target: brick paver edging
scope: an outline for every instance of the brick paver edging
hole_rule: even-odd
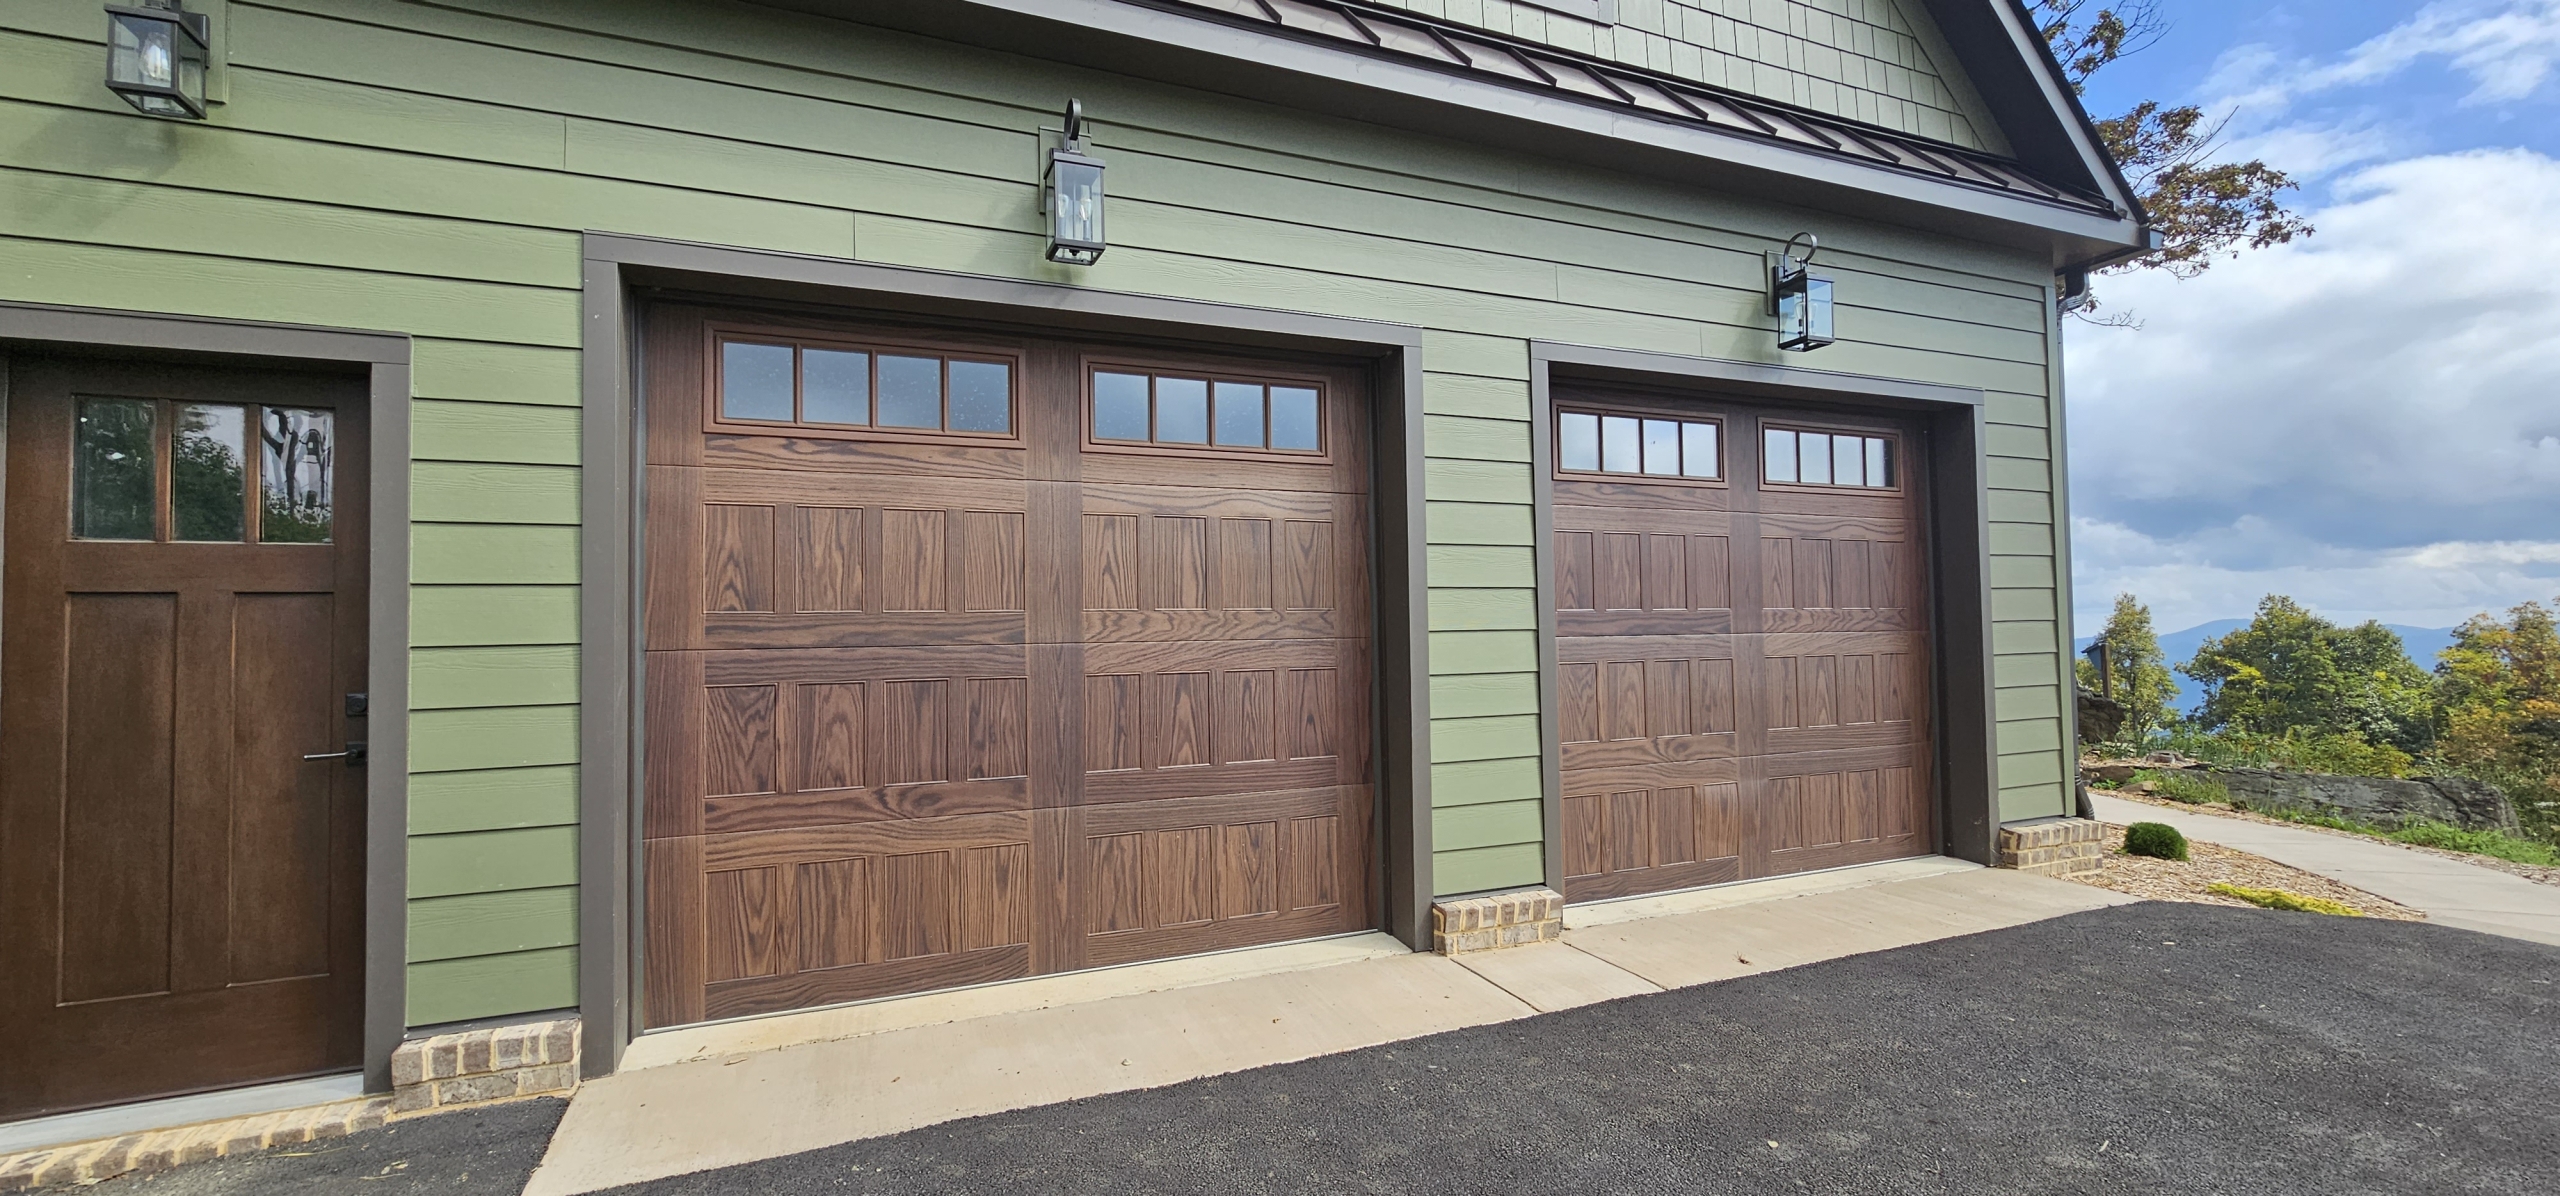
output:
[[[141,1132],[0,1157],[0,1191],[92,1183],[122,1176],[149,1173],[229,1155],[338,1137],[384,1124],[393,1106],[388,1096],[376,1096],[285,1111]]]

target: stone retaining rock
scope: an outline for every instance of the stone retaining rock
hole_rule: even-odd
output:
[[[2384,826],[2395,826],[2411,820],[2427,820],[2471,829],[2516,832],[2521,828],[2507,795],[2491,785],[2461,777],[2426,777],[2395,779],[2284,772],[2259,769],[2213,767],[2209,774],[2229,791],[2235,803],[2255,809],[2287,808],[2321,810]]]

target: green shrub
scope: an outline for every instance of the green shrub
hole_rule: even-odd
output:
[[[2187,804],[2230,803],[2229,791],[2223,784],[2194,770],[2140,770],[2135,773],[2135,780],[2152,783],[2155,796]]]
[[[2157,822],[2142,822],[2127,826],[2124,848],[2126,854],[2186,862],[2191,856],[2187,839],[2176,828]]]
[[[2352,906],[2323,897],[2310,897],[2280,889],[2253,889],[2243,885],[2225,884],[2218,880],[2204,887],[2207,893],[2219,893],[2226,897],[2236,897],[2262,909],[2287,909],[2306,914],[2330,914],[2343,918],[2362,918],[2365,912]]]
[[[2317,733],[2298,727],[2276,735],[2227,730],[2208,732],[2183,723],[2160,737],[2159,747],[2219,766],[2280,769],[2297,772],[2394,778],[2407,777],[2415,762],[2409,754],[2388,744],[2372,744],[2357,732]]]

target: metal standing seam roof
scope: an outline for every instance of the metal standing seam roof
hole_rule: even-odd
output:
[[[1632,110],[1667,123],[1706,127],[1727,135],[1785,144],[1791,148],[1945,182],[2110,215],[2115,207],[2093,192],[2041,179],[2013,160],[1671,79],[1410,15],[1330,0],[1168,0],[1175,4],[1356,49],[1603,106]]]

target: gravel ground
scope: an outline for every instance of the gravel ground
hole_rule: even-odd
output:
[[[2192,805],[2170,801],[2128,789],[2094,790],[2122,799],[2170,809],[2259,822],[2378,843],[2458,861],[2519,876],[2544,884],[2560,887],[2560,868],[2513,862],[2492,857],[2423,846],[2278,818],[2221,804]]]
[[[2190,840],[2191,861],[2176,861],[2123,854],[2125,827],[2109,823],[2106,859],[2100,872],[2074,875],[2066,879],[2144,898],[2253,909],[2260,908],[2239,899],[2209,891],[2208,886],[2218,882],[2253,888],[2270,888],[2337,901],[2371,917],[2405,921],[2424,920],[2424,913],[2350,886],[2255,855],[2200,841]]]

